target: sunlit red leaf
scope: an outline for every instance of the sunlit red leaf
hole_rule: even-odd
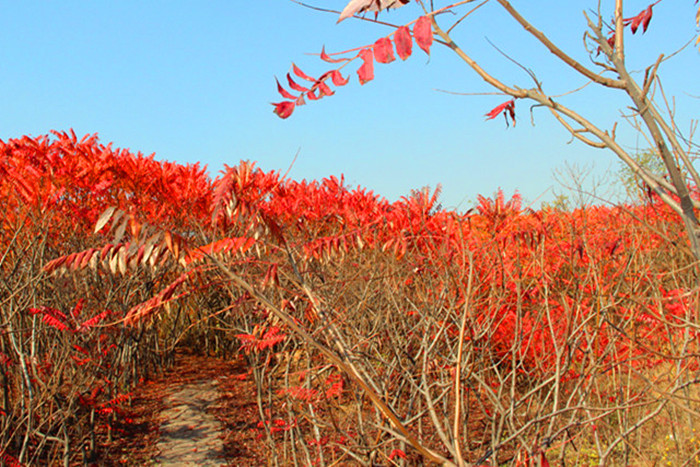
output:
[[[280,117],[280,118],[285,119],[292,115],[296,104],[292,101],[283,101],[281,102],[271,104],[276,107],[274,109],[274,113]]]
[[[296,96],[293,95],[283,88],[277,79],[275,77],[278,91],[284,98],[289,99],[296,99]]]
[[[396,48],[397,53],[402,60],[406,60],[410,56],[412,52],[412,40],[409,28],[406,26],[401,26],[394,34],[394,41]]]
[[[499,114],[503,113],[507,123],[509,116],[512,120],[514,125],[515,122],[514,100],[510,100],[503,103],[494,108],[485,115],[489,119],[493,119],[499,115]]]
[[[294,81],[289,73],[287,73],[287,78],[290,88],[296,91],[301,92],[307,92],[309,89],[300,85]]]
[[[374,56],[377,62],[382,63],[390,63],[395,60],[392,43],[390,39],[386,37],[377,40],[373,45],[373,50]]]
[[[293,63],[292,62],[293,71],[295,75],[308,81],[315,82],[316,80],[317,79],[313,78],[306,74]]]
[[[361,85],[365,83],[374,79],[374,65],[373,54],[371,49],[362,49],[359,54],[359,57],[363,60],[363,64],[361,66],[357,71],[359,80]]]
[[[83,308],[85,300],[83,298],[79,299],[72,311],[71,312],[71,316],[74,318],[80,317],[79,316]]]
[[[350,59],[346,58],[335,59],[329,56],[325,51],[325,45],[324,47],[323,45],[322,50],[320,57],[323,60],[329,63],[339,63],[344,62],[349,60]]]
[[[418,46],[429,55],[430,53],[430,48],[433,42],[432,25],[430,18],[427,16],[422,16],[417,21],[413,29],[413,36]]]
[[[340,72],[339,70],[332,70],[331,73],[331,79],[334,85],[337,86],[342,86],[347,84],[349,80],[349,78],[344,78]]]
[[[635,34],[639,26],[642,25],[643,29],[643,34],[647,29],[649,24],[652,17],[653,11],[653,6],[661,0],[656,0],[658,1],[650,5],[644,10],[634,17],[622,19],[625,25],[630,25],[633,34]]]
[[[110,310],[106,310],[91,318],[85,321],[78,327],[77,331],[84,332],[98,324],[101,321],[110,314]]]
[[[330,96],[334,94],[334,92],[330,88],[324,81],[320,81],[317,85],[317,87],[319,91],[319,96]]]

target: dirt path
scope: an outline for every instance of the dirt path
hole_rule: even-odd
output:
[[[166,397],[165,403],[169,408],[161,413],[160,417],[162,421],[160,428],[161,436],[156,448],[160,454],[153,460],[160,465],[181,465],[218,466],[226,463],[224,458],[223,425],[210,413],[212,406],[216,404],[219,398],[218,380],[205,380],[184,385],[179,388],[175,388],[173,393]]]
[[[247,466],[266,465],[265,450],[257,438],[257,422],[259,418],[255,396],[255,388],[241,360],[228,361],[199,355],[179,354],[174,367],[162,374],[144,382],[133,391],[132,407],[116,421],[110,441],[103,433],[99,442],[97,465],[210,465]]]

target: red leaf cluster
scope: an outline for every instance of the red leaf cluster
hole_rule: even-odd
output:
[[[401,26],[393,34],[393,39],[389,36],[378,39],[375,43],[370,46],[362,47],[353,57],[331,58],[323,47],[320,56],[323,61],[334,64],[343,63],[340,68],[327,71],[317,78],[313,78],[302,71],[296,65],[292,64],[293,74],[312,83],[309,87],[302,86],[293,80],[291,74],[287,73],[287,79],[290,89],[301,94],[294,95],[282,86],[276,78],[277,89],[281,96],[288,100],[273,103],[275,114],[281,118],[285,119],[291,116],[297,106],[306,104],[306,100],[317,100],[325,96],[333,95],[334,91],[327,84],[329,79],[335,87],[342,86],[348,83],[349,79],[341,74],[340,70],[350,62],[359,59],[362,63],[357,71],[358,79],[361,85],[374,79],[374,61],[386,64],[395,60],[394,47],[396,48],[396,53],[402,60],[406,60],[412,53],[413,40],[428,55],[433,42],[432,22],[428,16],[422,16],[415,22],[412,33],[408,26]],[[379,0],[357,2],[349,11],[357,7],[350,15],[358,11],[364,11]]]
[[[633,17],[627,18],[623,18],[623,26],[629,26],[633,34],[635,35],[641,24],[642,27],[642,34],[646,32],[652,18],[653,12],[653,7],[662,0],[658,0],[651,4],[645,9]],[[609,37],[606,42],[611,47],[609,48],[614,49],[616,33],[612,30]],[[599,46],[597,50],[597,55],[601,52],[601,48]]]
[[[272,326],[268,329],[256,328],[252,334],[241,333],[235,336],[241,341],[241,345],[240,349],[247,354],[254,353],[258,353],[271,348],[287,339],[287,335],[280,332],[280,328],[276,326]]]
[[[514,110],[515,100],[509,100],[497,106],[491,110],[486,114],[487,120],[496,118],[499,114],[503,114],[507,125],[508,123],[509,116],[512,121],[513,125],[515,125],[515,108]]]
[[[623,19],[623,25],[629,25],[633,34],[635,34],[640,25],[641,25],[643,29],[643,33],[645,33],[649,25],[653,13],[652,8],[662,0],[658,0],[651,4],[645,9],[635,16],[633,17]]]

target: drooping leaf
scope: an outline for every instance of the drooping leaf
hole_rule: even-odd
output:
[[[292,62],[293,71],[296,75],[308,81],[315,82],[316,80],[317,79],[313,78],[306,74],[293,63]]]
[[[332,70],[331,73],[331,77],[332,81],[335,86],[341,86],[345,85],[349,82],[349,78],[344,78],[340,72],[339,70]]]
[[[317,87],[319,91],[319,96],[331,96],[335,93],[330,88],[324,81],[321,81],[317,83]]]
[[[433,42],[432,23],[428,16],[422,16],[417,21],[413,29],[413,36],[417,44],[426,54],[430,55],[430,48]]]
[[[278,91],[282,96],[283,97],[287,99],[292,99],[293,101],[297,97],[293,95],[283,88],[277,79],[278,78],[275,78],[276,80]]]
[[[493,119],[503,112],[507,124],[509,116],[512,120],[514,125],[515,122],[514,100],[510,100],[497,106],[490,111],[484,115],[489,119]]]
[[[371,49],[365,48],[360,51],[358,55],[363,61],[363,63],[357,72],[360,83],[362,85],[371,80],[374,79],[374,63],[373,54]]]
[[[280,102],[271,104],[275,107],[273,112],[281,118],[285,119],[292,115],[296,104],[292,101],[284,101]]]
[[[287,78],[290,88],[296,91],[301,92],[307,92],[309,89],[305,87],[300,85],[294,81],[289,73],[287,73]]]
[[[322,50],[320,57],[323,60],[329,63],[339,63],[348,61],[350,59],[346,58],[334,59],[328,55],[325,51],[325,45],[324,47],[323,45]]]
[[[397,53],[402,60],[406,60],[410,56],[412,52],[412,40],[409,28],[406,26],[401,26],[394,34],[394,41],[396,48]]]
[[[645,33],[652,17],[653,11],[653,7],[658,1],[648,6],[645,10],[644,10],[634,17],[628,18],[623,19],[623,25],[629,25],[634,35],[641,24],[643,28],[643,33]]]
[[[375,59],[379,63],[390,63],[395,60],[392,43],[390,39],[386,37],[377,40],[373,45],[373,51]]]

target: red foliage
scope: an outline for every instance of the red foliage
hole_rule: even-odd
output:
[[[493,119],[502,113],[503,114],[507,124],[509,116],[515,126],[515,112],[514,108],[515,100],[509,100],[497,106],[488,112],[485,116],[489,119]]]
[[[373,54],[372,49],[367,48],[360,51],[359,56],[363,62],[362,66],[357,70],[358,77],[361,85],[366,83],[374,78],[374,73]]]
[[[395,46],[398,56],[405,61],[412,53],[413,38],[419,47],[429,55],[433,42],[432,20],[427,16],[422,16],[415,21],[412,34],[408,25],[399,27],[393,34],[376,40],[372,45],[361,47],[358,52],[354,56],[337,58],[333,58],[327,54],[323,46],[320,56],[321,60],[328,63],[343,63],[342,68],[348,63],[359,59],[362,63],[357,71],[358,79],[361,85],[374,79],[374,61],[381,63],[390,63],[395,60],[393,50]],[[329,70],[316,79],[304,72],[292,63],[292,73],[314,84],[309,88],[297,84],[288,73],[287,79],[291,89],[301,93],[297,97],[285,89],[277,80],[277,91],[287,100],[273,104],[275,114],[284,119],[291,116],[296,106],[305,104],[307,98],[313,101],[325,96],[331,96],[335,92],[326,84],[330,77],[334,86],[341,86],[347,84],[348,80],[342,76],[339,69]],[[386,5],[384,0],[357,0],[349,4],[341,15],[341,19],[362,11],[378,11],[383,8],[399,6],[407,2],[403,0],[392,0]],[[335,55],[345,55],[359,49],[343,52]]]
[[[396,47],[397,53],[402,60],[406,60],[410,56],[412,52],[412,41],[411,34],[407,26],[403,26],[398,28],[394,34],[394,40]]]
[[[658,0],[650,5],[644,10],[634,17],[628,18],[623,19],[623,25],[629,25],[631,29],[633,34],[635,34],[639,26],[641,25],[643,29],[643,33],[645,33],[649,25],[653,13],[652,8],[662,0]]]
[[[374,43],[373,48],[374,57],[378,63],[390,63],[395,60],[393,50],[393,46],[391,41],[388,37],[384,37],[379,39]]]

